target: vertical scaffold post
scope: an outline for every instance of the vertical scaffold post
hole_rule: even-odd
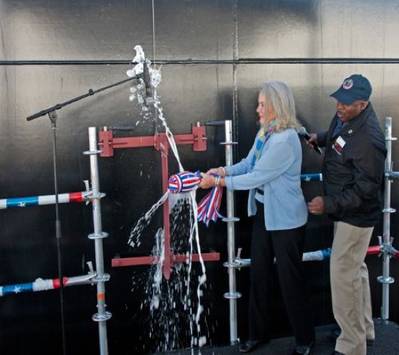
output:
[[[229,300],[230,331],[230,341],[232,345],[238,343],[237,326],[237,299],[241,297],[241,294],[236,291],[236,273],[234,259],[235,261],[235,222],[240,220],[234,216],[234,193],[226,188],[227,210],[227,217],[222,220],[227,223],[227,239],[228,262],[223,265],[228,268],[229,288],[229,292],[224,294],[224,297]],[[225,142],[220,143],[225,145],[225,152],[226,166],[229,166],[233,164],[233,144],[237,144],[232,141],[232,120],[225,120]]]
[[[98,322],[100,355],[108,355],[108,347],[106,321],[111,318],[111,313],[106,311],[105,296],[105,282],[109,280],[110,276],[104,273],[104,264],[103,241],[108,235],[108,234],[102,231],[101,210],[100,199],[106,195],[99,192],[98,156],[97,156],[100,152],[97,147],[97,133],[95,127],[89,127],[89,151],[84,153],[90,156],[91,189],[91,194],[90,198],[92,203],[93,217],[94,233],[89,235],[88,238],[94,240],[95,246],[96,276],[94,280],[97,286],[97,306],[98,312],[93,315],[92,318],[95,322]]]
[[[390,233],[390,214],[395,212],[395,209],[391,208],[391,185],[392,181],[390,174],[392,171],[392,141],[396,140],[396,138],[392,136],[392,117],[385,117],[385,137],[387,153],[385,164],[384,198],[383,221],[383,234],[382,241],[380,241],[383,260],[382,269],[383,275],[378,277],[378,281],[382,284],[382,295],[381,318],[384,322],[389,320],[389,285],[395,281],[390,275],[390,260],[391,256],[390,252],[392,248],[392,239]]]

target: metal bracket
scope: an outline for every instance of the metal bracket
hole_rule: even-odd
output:
[[[379,283],[386,284],[390,284],[394,283],[394,279],[395,278],[391,277],[378,276],[377,279]]]
[[[96,239],[102,239],[107,238],[109,234],[105,232],[100,232],[102,233],[93,233],[88,235],[88,238],[93,240]]]
[[[100,154],[101,152],[101,150],[87,150],[89,151],[84,151],[83,154],[86,155],[93,155]]]
[[[111,312],[105,311],[107,312],[105,312],[101,314],[100,313],[96,313],[92,316],[92,320],[96,322],[106,321],[110,319],[111,319],[112,315]]]
[[[226,217],[221,220],[224,222],[236,222],[240,221],[240,219],[236,217],[232,217],[230,218]]]
[[[239,143],[237,142],[221,142],[218,144],[223,145],[235,145]]]
[[[108,274],[104,274],[100,275],[95,275],[97,276],[93,278],[93,281],[98,282],[108,282],[110,279],[110,275]]]
[[[242,248],[238,248],[237,253],[237,255],[231,263],[229,262],[227,262],[223,263],[223,266],[227,268],[234,268],[239,269],[242,267],[246,267],[250,266],[251,262],[251,259],[242,259],[241,256]]]
[[[386,208],[381,211],[384,213],[395,213],[396,211],[396,209],[392,208]]]
[[[95,194],[90,190],[85,197],[87,199],[91,201],[97,199],[101,199],[105,197],[106,195],[105,193],[97,192],[99,193]]]
[[[238,299],[242,297],[241,293],[237,292],[228,292],[224,294],[224,298],[229,299]]]

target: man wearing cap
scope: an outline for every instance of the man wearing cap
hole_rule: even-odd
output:
[[[366,355],[367,344],[373,341],[375,336],[370,301],[370,291],[367,266],[364,261],[374,227],[379,220],[382,207],[382,185],[384,172],[385,150],[384,137],[375,112],[369,100],[372,89],[369,80],[362,75],[354,74],[344,80],[340,88],[331,95],[336,99],[336,113],[327,132],[312,134],[309,143],[316,143],[325,148],[325,154],[322,166],[324,195],[315,197],[308,204],[309,212],[313,214],[327,213],[334,221],[334,233],[330,269],[332,301],[334,316],[341,330],[333,354],[358,355]]]

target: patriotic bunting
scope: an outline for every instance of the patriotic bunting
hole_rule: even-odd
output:
[[[216,222],[218,218],[224,218],[219,212],[223,194],[223,189],[220,185],[212,188],[210,192],[202,199],[198,205],[198,220],[204,223],[208,226],[211,220]],[[201,175],[199,171],[195,172],[196,173],[186,171],[171,176],[169,179],[169,186],[168,188],[171,193],[183,193],[191,191],[196,189],[200,183],[201,179]]]
[[[194,173],[192,172],[185,171],[180,173],[173,175],[169,178],[169,191],[173,193],[182,193],[191,191],[196,189],[200,183],[201,179],[200,171]]]
[[[221,186],[217,186],[212,188],[212,190],[202,199],[198,205],[198,220],[204,223],[208,226],[211,220],[216,222],[218,218],[224,218],[219,212],[220,207],[222,199],[223,192],[223,188]]]

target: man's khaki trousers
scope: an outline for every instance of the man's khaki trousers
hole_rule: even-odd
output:
[[[330,268],[332,301],[334,317],[341,329],[341,333],[337,340],[335,350],[346,355],[366,355],[367,350],[366,339],[374,339],[375,335],[371,309],[370,290],[367,266],[364,261],[373,231],[373,227],[366,228],[358,227],[342,222],[334,222],[334,237],[332,251]]]

